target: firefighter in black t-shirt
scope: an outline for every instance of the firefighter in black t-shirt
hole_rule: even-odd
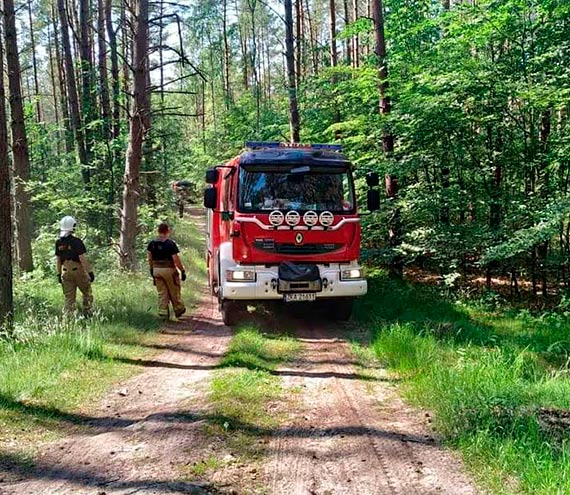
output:
[[[179,317],[185,313],[186,309],[181,298],[181,280],[186,281],[186,274],[185,269],[179,257],[179,250],[175,242],[169,239],[170,231],[169,226],[165,223],[161,223],[158,228],[158,237],[149,243],[147,248],[150,271],[158,292],[158,312],[159,316],[165,319],[169,319],[169,304],[172,304],[175,316]]]
[[[65,300],[65,305],[64,310],[67,315],[72,314],[76,309],[76,293],[78,288],[82,293],[83,297],[83,313],[87,315],[91,314],[92,309],[93,299],[91,284],[95,279],[94,274],[85,257],[86,249],[82,240],[74,236],[73,233],[76,227],[76,222],[74,218],[70,216],[65,216],[60,223],[60,236],[55,245],[55,254],[57,258],[56,265],[59,283],[62,284]]]

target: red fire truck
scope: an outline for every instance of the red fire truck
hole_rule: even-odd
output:
[[[359,262],[361,231],[351,164],[342,153],[339,145],[294,145],[275,142],[251,142],[246,144],[246,150],[230,161],[207,171],[206,182],[211,185],[204,192],[204,206],[208,209],[207,230],[207,265],[211,290],[217,295],[225,325],[236,325],[248,304],[266,301],[310,302],[328,305],[327,313],[340,321],[350,318],[354,298],[367,293],[367,283]],[[368,186],[368,210],[373,211],[379,207],[378,175],[370,172],[366,178]]]

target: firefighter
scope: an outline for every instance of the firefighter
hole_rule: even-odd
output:
[[[182,180],[178,181],[175,181],[170,184],[176,196],[176,202],[180,218],[183,218],[184,214],[185,205],[190,203],[191,197],[191,193],[192,183],[186,180]]]
[[[158,237],[150,242],[147,247],[150,272],[158,293],[158,313],[161,318],[165,319],[169,319],[169,305],[171,302],[176,318],[181,316],[187,311],[181,298],[181,280],[186,281],[186,274],[185,269],[180,259],[178,247],[174,241],[169,238],[170,234],[170,229],[167,223],[161,223],[158,227]]]
[[[65,216],[60,223],[60,234],[55,246],[56,265],[58,280],[62,286],[65,300],[64,313],[70,315],[74,313],[76,309],[76,298],[77,288],[81,291],[83,298],[82,310],[84,315],[88,316],[92,313],[93,298],[91,285],[95,278],[94,274],[86,258],[86,249],[83,241],[73,235],[77,224],[74,218],[70,216]]]

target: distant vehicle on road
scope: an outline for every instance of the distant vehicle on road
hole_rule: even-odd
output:
[[[350,318],[354,298],[367,293],[367,282],[359,262],[361,231],[351,164],[342,153],[339,145],[305,145],[270,142],[249,142],[245,151],[227,163],[206,171],[206,181],[210,186],[204,191],[204,206],[208,209],[207,232],[207,260],[209,283],[213,293],[217,295],[225,325],[235,325],[248,303],[264,301],[307,302],[327,305],[328,314],[341,321]],[[379,208],[378,175],[370,172],[367,176],[368,187],[368,210],[373,211]]]

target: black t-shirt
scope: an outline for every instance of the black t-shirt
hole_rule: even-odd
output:
[[[76,262],[80,262],[79,256],[86,253],[86,249],[82,240],[70,234],[69,236],[58,239],[55,245],[55,255],[59,257],[62,262],[70,260]]]
[[[153,261],[173,261],[173,255],[179,254],[179,250],[175,242],[169,239],[162,240],[160,239],[155,239],[149,243],[147,249],[151,254]]]

